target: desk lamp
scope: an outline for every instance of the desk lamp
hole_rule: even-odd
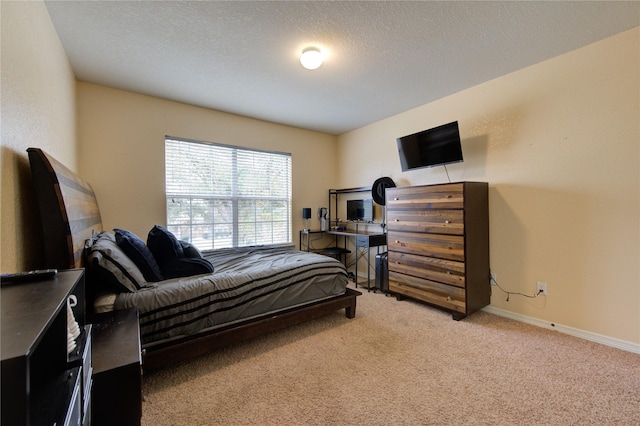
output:
[[[305,229],[304,227],[303,231],[309,231],[308,222],[308,221],[311,217],[311,208],[303,208],[302,211],[302,217],[305,221]]]

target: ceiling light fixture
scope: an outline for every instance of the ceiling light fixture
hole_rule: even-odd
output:
[[[312,70],[316,69],[322,65],[323,61],[323,56],[319,48],[313,47],[308,47],[303,50],[300,58],[300,62],[303,67],[307,69]]]

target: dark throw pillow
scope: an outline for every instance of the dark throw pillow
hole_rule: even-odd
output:
[[[161,226],[155,225],[149,232],[147,240],[147,246],[152,253],[157,263],[164,272],[164,265],[173,260],[182,258],[184,254],[182,246],[173,233]]]
[[[129,231],[118,228],[114,229],[116,242],[125,254],[138,266],[147,282],[155,282],[163,280],[161,269],[157,263],[153,254],[142,240],[137,236]]]
[[[91,270],[91,274],[101,283],[117,292],[135,292],[139,289],[146,286],[146,282],[144,276],[136,265],[124,252],[117,244],[114,235],[108,232],[103,232],[86,241],[84,253],[86,267]]]
[[[214,272],[214,267],[209,260],[202,258],[182,258],[180,259],[174,259],[163,266],[162,271],[166,279],[171,278],[186,277],[194,275],[206,274]]]
[[[184,257],[187,258],[203,258],[202,254],[199,249],[192,244],[186,241],[181,240],[179,241],[183,249]]]

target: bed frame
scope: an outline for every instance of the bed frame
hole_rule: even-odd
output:
[[[40,213],[44,242],[46,268],[66,269],[83,267],[83,253],[85,241],[91,237],[94,231],[103,232],[100,213],[95,195],[90,185],[62,164],[39,148],[27,148]],[[156,369],[165,365],[203,354],[209,351],[319,317],[343,308],[347,318],[354,318],[356,311],[356,297],[362,293],[348,288],[344,294],[273,313],[269,313],[196,334],[142,346],[143,368],[147,371]],[[88,304],[94,304],[89,282],[86,291]]]

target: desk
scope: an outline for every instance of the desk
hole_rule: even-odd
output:
[[[304,229],[299,231],[299,251],[305,251],[306,246],[306,251],[321,252],[321,249],[311,249],[311,241],[310,239],[312,234],[324,234],[325,231],[318,230],[314,230]],[[305,245],[302,243],[306,239]]]
[[[355,284],[357,289],[358,281],[358,248],[362,248],[367,250],[367,290],[370,290],[370,247],[378,247],[387,245],[387,233],[376,233],[348,230],[330,230],[325,232],[326,234],[338,236],[343,236],[345,241],[344,244],[345,250],[347,246],[346,238],[354,238],[355,248]]]
[[[306,252],[312,252],[321,254],[333,257],[334,255],[338,260],[342,260],[342,256],[345,256],[344,263],[345,267],[347,266],[346,261],[346,255],[352,252],[347,249],[335,246],[334,247],[314,248],[311,247],[311,234],[321,234],[320,238],[328,232],[320,230],[300,230],[300,236],[299,249],[304,252],[306,246]],[[304,245],[303,242],[306,238],[306,242]]]
[[[303,240],[306,235],[306,251],[312,251],[310,247],[310,236],[313,234],[322,234],[333,235],[337,237],[344,237],[343,248],[337,247],[332,247],[331,250],[336,251],[329,254],[325,249],[313,250],[321,254],[336,255],[345,255],[351,253],[347,248],[347,238],[354,238],[355,250],[355,281],[356,289],[358,284],[357,280],[358,274],[358,248],[367,249],[367,289],[370,290],[370,247],[387,246],[387,233],[376,233],[353,230],[330,230],[326,231],[316,230],[302,230],[300,233],[300,239],[299,246],[300,250],[304,250]]]

